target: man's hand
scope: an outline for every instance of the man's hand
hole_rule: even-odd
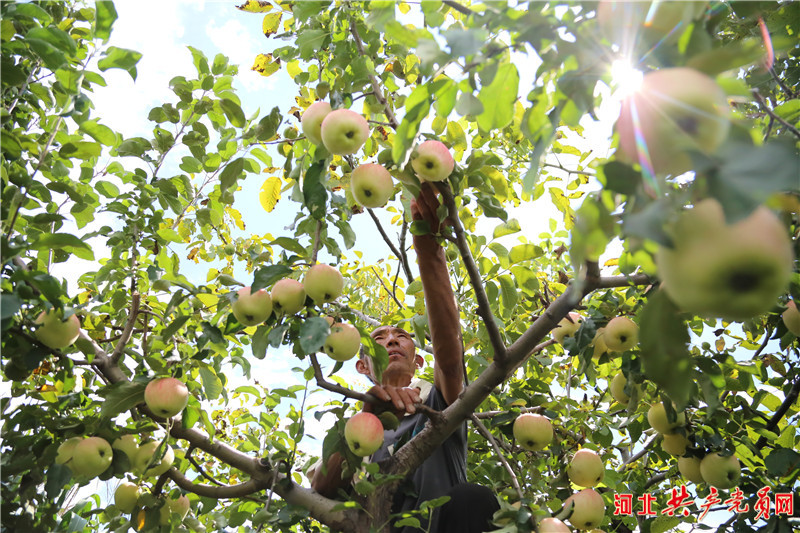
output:
[[[440,223],[439,217],[437,211],[440,205],[436,190],[429,182],[422,182],[419,196],[411,200],[410,205],[412,220],[428,222],[431,234],[435,235],[439,233],[442,226],[449,225],[449,219],[445,219],[444,223]]]
[[[416,411],[415,404],[421,403],[420,392],[418,388],[376,385],[368,390],[368,394],[393,405],[396,416],[402,416],[407,413],[413,415]],[[370,412],[376,411],[376,406],[367,402],[362,410]]]

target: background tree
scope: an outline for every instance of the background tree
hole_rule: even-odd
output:
[[[735,454],[743,467],[738,483],[747,512],[730,513],[724,528],[788,532],[796,522],[785,513],[759,517],[759,489],[790,495],[798,485],[797,397],[800,385],[796,318],[781,319],[791,297],[800,297],[796,263],[786,281],[757,299],[756,311],[680,310],[680,284],[663,290],[659,247],[680,247],[709,232],[718,249],[698,246],[692,258],[701,270],[722,257],[718,278],[740,272],[734,251],[745,244],[745,231],[722,239],[721,223],[705,217],[683,234],[673,225],[682,207],[715,198],[729,223],[745,219],[763,203],[776,212],[794,258],[798,247],[798,4],[762,2],[696,3],[662,6],[583,3],[460,4],[455,2],[275,3],[247,1],[238,8],[262,14],[265,37],[289,43],[257,58],[253,67],[267,76],[285,68],[297,85],[296,107],[283,117],[277,107],[262,118],[243,108],[231,85],[238,68],[191,48],[197,77],[171,79],[174,99],[150,110],[153,136],[124,138],[92,110],[91,94],[109,68],[123,69],[136,79],[139,53],[106,45],[117,15],[112,2],[2,3],[2,362],[10,393],[2,402],[2,528],[19,531],[231,529],[368,531],[408,517],[389,517],[389,498],[400,474],[416,467],[459,422],[470,418],[469,479],[493,487],[507,503],[498,518],[506,531],[530,531],[543,516],[571,514],[568,465],[576,449],[595,449],[606,466],[600,492],[606,509],[601,528],[660,532],[698,522],[697,507],[719,483],[707,474],[688,485],[679,472],[677,455]],[[311,492],[304,474],[315,460],[300,449],[309,418],[332,412],[339,420],[325,436],[322,454],[345,452],[354,471],[358,464],[341,435],[351,401],[368,399],[347,387],[337,363],[329,374],[321,349],[331,329],[326,316],[357,325],[365,348],[379,366],[387,354],[366,335],[376,323],[405,325],[424,346],[427,324],[408,233],[428,231],[407,217],[407,201],[420,185],[410,164],[421,141],[445,141],[457,164],[452,174],[438,185],[453,229],[442,234],[462,319],[469,386],[462,397],[386,464],[366,466],[345,504]],[[626,133],[621,118],[611,157],[594,153],[582,138],[615,82],[610,65],[625,59],[639,70],[663,73],[686,67],[710,77],[733,108],[718,142],[699,151],[677,143],[650,143],[647,122]],[[320,305],[309,299],[296,315],[269,314],[265,322],[246,327],[231,311],[239,286],[270,290],[280,279],[299,279],[315,262],[333,263],[346,280],[338,300]],[[370,136],[355,154],[336,157],[301,133],[300,116],[317,100],[356,111],[370,120]],[[289,228],[246,233],[235,205],[242,178],[267,174],[261,200],[268,212],[280,201],[296,203],[298,213]],[[378,162],[392,173],[397,193],[387,220],[354,202],[349,176],[363,162]],[[188,403],[179,416],[163,420],[145,403],[147,383],[171,375],[187,385]],[[527,451],[513,438],[513,423],[520,412],[538,411],[554,421],[555,437],[544,451]],[[87,485],[89,458],[101,462],[100,480],[133,482],[142,495],[113,503],[95,495],[73,502],[76,487]],[[266,357],[296,357],[297,383],[268,390],[250,372],[252,360]],[[616,353],[603,349],[596,332],[618,316],[630,317],[638,327],[639,343]],[[358,224],[379,223],[389,260],[373,265],[359,260]],[[656,516],[612,516],[615,494],[653,495]],[[667,425],[683,414],[681,454],[671,450],[649,411],[663,399]],[[97,261],[97,268],[80,276],[76,295],[50,269],[74,258]],[[683,483],[694,492],[691,516],[661,514]],[[705,134],[696,115],[682,116],[679,107],[660,119],[700,138]],[[710,294],[714,302],[728,290],[736,304],[755,282],[751,271]],[[548,333],[573,309],[583,317],[579,328],[557,344]],[[84,451],[84,437],[98,437],[114,445],[110,466]],[[561,216],[542,234],[525,215],[547,203]],[[321,387],[337,395],[325,405],[308,405],[308,395]],[[621,391],[631,399],[609,393],[608,382],[621,371],[630,384]],[[206,279],[192,279],[186,261],[209,263]],[[38,318],[50,309],[66,322],[59,331]],[[767,267],[784,268],[777,253],[765,253]],[[75,340],[69,324],[77,314],[81,327]],[[253,383],[231,389],[237,373]]]

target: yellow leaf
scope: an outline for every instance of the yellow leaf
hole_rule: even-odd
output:
[[[226,211],[228,215],[232,217],[237,227],[241,230],[245,230],[245,225],[242,219],[241,212],[238,210],[231,207],[226,207]]]
[[[269,76],[276,72],[280,69],[280,59],[278,59],[273,62],[272,54],[259,54],[256,58],[253,67],[250,69],[258,72],[263,76]]]
[[[247,12],[254,13],[262,13],[270,11],[273,7],[269,2],[262,0],[247,0],[243,5],[237,6],[236,5],[237,9]]]
[[[262,25],[262,30],[266,37],[270,37],[272,35],[276,33],[282,17],[282,13],[273,13],[265,15]]]
[[[604,266],[618,266],[619,264],[619,259],[617,258],[613,258],[608,260],[604,263]]]
[[[302,73],[303,71],[299,66],[299,61],[295,60],[287,63],[287,70],[291,77],[293,78]]]
[[[219,271],[214,268],[212,268],[208,271],[207,276],[207,282],[209,282],[214,279],[219,275]]]
[[[398,7],[401,13],[404,14],[408,13],[410,10],[411,5],[405,2],[401,2]]]
[[[277,177],[271,177],[264,182],[260,190],[259,199],[263,208],[269,213],[274,209],[281,196],[281,179]]]

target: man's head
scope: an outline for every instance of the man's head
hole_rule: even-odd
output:
[[[371,336],[375,341],[386,349],[389,355],[389,362],[382,375],[382,385],[388,385],[407,386],[413,378],[417,368],[421,368],[424,362],[423,358],[416,353],[416,348],[411,334],[402,328],[394,326],[381,326],[372,331]],[[362,353],[356,364],[357,371],[367,376],[375,383],[375,378],[371,359]]]

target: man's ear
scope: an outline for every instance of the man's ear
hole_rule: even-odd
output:
[[[363,358],[359,358],[356,362],[356,369],[359,373],[370,376],[370,373],[369,367],[366,363]]]

